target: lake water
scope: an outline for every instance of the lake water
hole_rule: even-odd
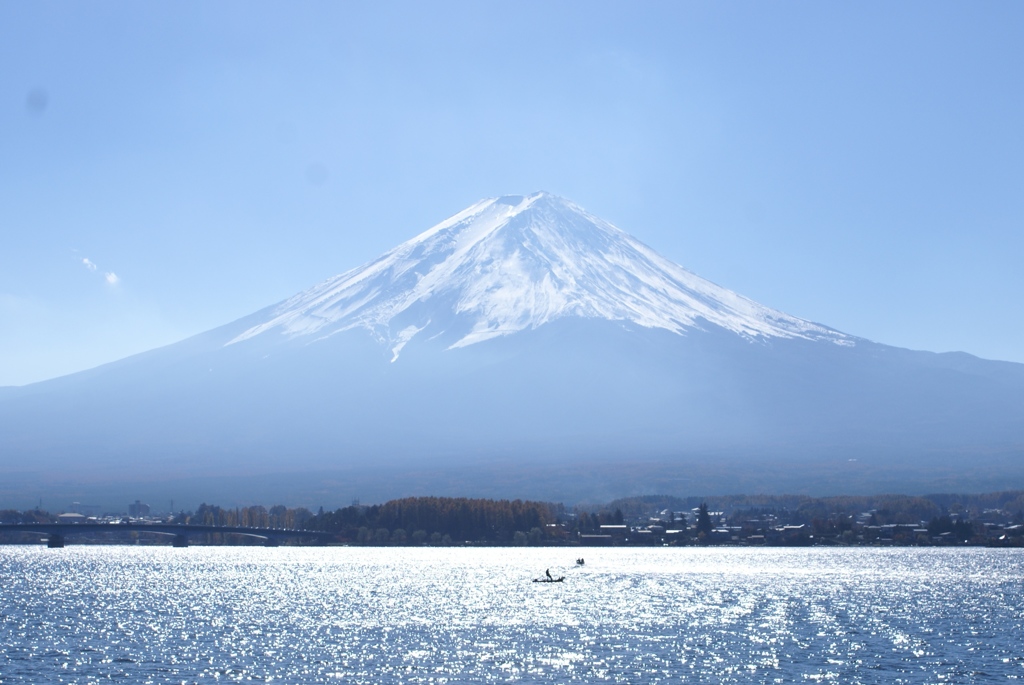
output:
[[[804,681],[854,683],[980,683],[1024,679],[1024,553],[1012,550],[960,549],[643,549],[202,548],[71,546],[62,549],[0,546],[0,683],[212,683],[219,682],[342,683],[788,683]],[[531,583],[548,568],[567,577],[561,584]],[[582,553],[587,565],[577,568],[573,562]]]

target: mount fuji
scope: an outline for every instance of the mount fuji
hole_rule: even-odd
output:
[[[77,374],[0,392],[0,498],[34,500],[38,493],[119,502],[128,496],[181,501],[331,503],[414,494],[458,494],[579,501],[641,493],[930,491],[1024,487],[1024,365],[982,360],[963,353],[937,354],[887,347],[773,310],[695,275],[620,230],[559,197],[540,193],[483,200],[362,266],[247,317],[175,344]]]

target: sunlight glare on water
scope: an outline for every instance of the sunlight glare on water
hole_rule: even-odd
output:
[[[0,639],[6,648],[0,659],[0,683],[190,682],[401,683],[519,682],[524,683],[768,683],[796,681],[858,683],[970,683],[1023,678],[1024,558],[1019,551],[971,549],[771,549],[385,548],[69,547],[62,549],[0,546]],[[559,584],[532,583],[548,568],[567,579]],[[582,568],[573,563],[580,553],[588,559]]]

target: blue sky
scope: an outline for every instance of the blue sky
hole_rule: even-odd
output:
[[[783,311],[887,344],[1024,362],[1024,87],[1024,4],[1011,2],[723,3],[517,3],[0,2],[0,384],[22,384],[72,372],[185,338],[252,312],[368,260],[483,197],[547,190],[565,196],[706,278]]]

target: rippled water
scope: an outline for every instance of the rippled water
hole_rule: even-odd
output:
[[[537,549],[470,549],[69,547],[62,549],[0,546],[0,683],[99,682],[202,683],[244,681],[295,683],[603,683],[786,683],[805,680],[850,683],[969,683],[1024,678],[1024,554],[1010,550],[958,549]],[[568,576],[562,584],[531,583],[549,567]],[[572,566],[578,552],[588,557],[585,567]]]

